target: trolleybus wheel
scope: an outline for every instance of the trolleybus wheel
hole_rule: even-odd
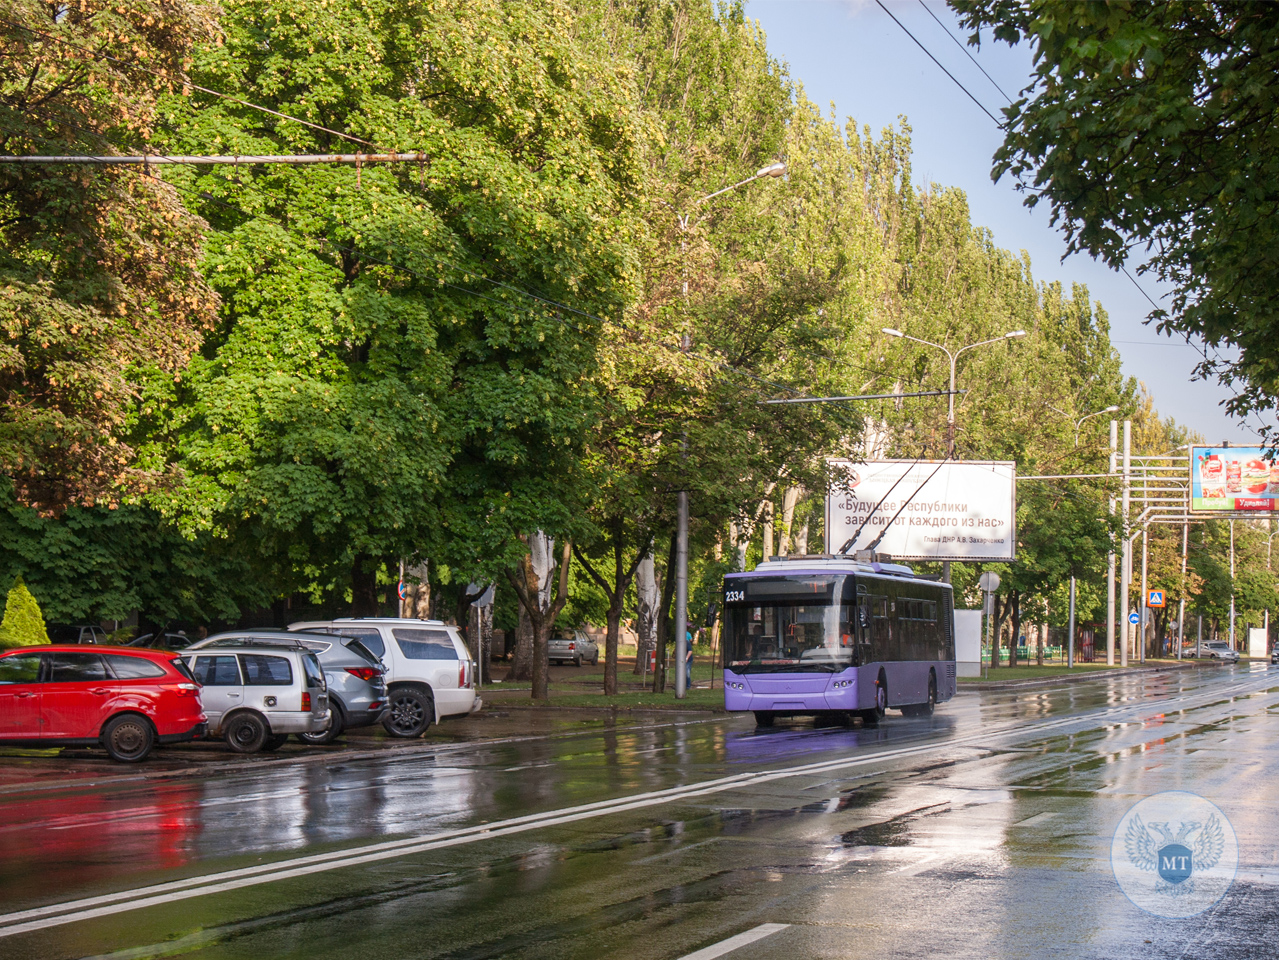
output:
[[[769,711],[754,711],[754,715],[756,720],[757,726],[762,727],[773,727],[775,719],[773,712]]]
[[[860,715],[865,726],[876,726],[885,715],[888,701],[886,676],[882,670],[876,680],[875,689],[875,706],[870,709],[861,711]]]

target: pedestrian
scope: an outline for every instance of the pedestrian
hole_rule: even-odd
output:
[[[694,655],[694,637],[692,633],[686,631],[686,688],[691,688],[693,683],[692,676],[692,670]]]

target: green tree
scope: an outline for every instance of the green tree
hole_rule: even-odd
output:
[[[128,417],[145,369],[170,380],[181,371],[215,316],[216,298],[198,270],[203,223],[185,207],[172,187],[138,168],[2,164],[0,168],[0,473],[13,479],[21,500],[53,512],[72,504],[113,503],[165,480],[166,463],[141,457],[130,436]],[[0,152],[7,154],[100,154],[154,152],[156,97],[182,80],[193,42],[213,36],[212,6],[197,0],[138,0],[125,4],[94,0],[73,4],[40,0],[8,0],[0,20]]]
[[[39,604],[19,576],[8,593],[3,620],[0,624],[0,647],[23,647],[50,643]]]
[[[201,47],[192,73],[208,85],[394,151],[422,151],[430,162],[354,167],[315,165],[174,174],[174,182],[213,226],[205,268],[224,300],[222,322],[181,384],[146,396],[141,427],[177,448],[190,481],[164,504],[188,525],[241,536],[301,587],[349,594],[353,612],[372,612],[379,583],[401,558],[426,557],[453,570],[454,582],[496,578],[521,561],[520,535],[570,526],[566,495],[594,399],[590,383],[603,318],[618,318],[631,295],[630,206],[639,174],[628,78],[578,43],[571,10],[561,4],[344,0],[326,4],[257,0],[227,8],[220,45]],[[214,150],[231,153],[331,152],[350,145],[331,135],[192,93],[166,102],[170,151]]]
[[[1176,288],[1170,307],[1152,312],[1164,331],[1202,337],[1209,346],[1237,345],[1237,359],[1206,356],[1198,370],[1239,386],[1226,408],[1237,415],[1274,408],[1279,391],[1279,328],[1272,305],[1279,290],[1272,265],[1279,257],[1279,233],[1272,212],[1279,199],[1279,134],[1272,120],[1279,79],[1279,6],[1244,2],[1163,3],[1157,2],[1104,3],[996,0],[950,0],[978,44],[984,29],[1011,45],[1025,40],[1034,46],[1035,72],[1021,99],[1006,109],[1006,139],[995,157],[994,178],[1010,173],[1027,193],[1026,204],[1050,203],[1053,221],[1064,224],[1070,251],[1085,251],[1118,268],[1126,264],[1134,247],[1145,247],[1150,271]]]

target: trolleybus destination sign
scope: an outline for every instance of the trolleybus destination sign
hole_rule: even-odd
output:
[[[828,460],[831,480],[826,509],[827,551],[836,552],[851,539],[848,552],[871,548],[904,560],[935,559],[1009,561],[1016,559],[1015,500],[1015,462],[954,462],[891,460],[863,463],[842,459]]]

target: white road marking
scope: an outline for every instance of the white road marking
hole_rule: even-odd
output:
[[[744,946],[769,936],[789,927],[789,924],[766,923],[685,956],[679,960],[713,960]]]
[[[996,731],[982,731],[963,737],[886,750],[861,756],[742,774],[438,833],[416,836],[216,873],[0,915],[0,937],[8,936],[262,884],[530,831],[537,829],[686,800],[805,775],[825,773],[958,748],[999,737],[1024,737],[1127,712],[1137,713],[1150,708],[1148,704],[1119,705],[1100,715],[1066,716],[1024,724],[1015,720]],[[1170,712],[1174,703],[1191,710],[1193,701],[1204,700],[1205,704],[1220,703],[1224,692],[1219,689],[1206,694],[1186,695],[1159,705],[1162,712]]]
[[[1035,826],[1059,815],[1055,812],[1043,812],[1012,825],[1014,828]]]

